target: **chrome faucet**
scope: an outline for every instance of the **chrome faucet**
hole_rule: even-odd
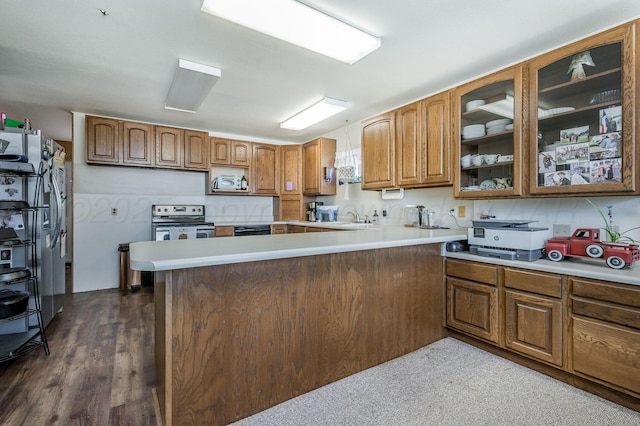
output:
[[[355,224],[356,223],[361,223],[361,221],[359,213],[354,208],[354,210],[352,213],[351,211],[347,213],[353,216]]]

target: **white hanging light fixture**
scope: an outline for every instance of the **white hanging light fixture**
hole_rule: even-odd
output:
[[[345,152],[343,152],[341,156],[336,155],[335,166],[337,173],[338,179],[344,183],[345,189],[344,200],[349,200],[349,182],[355,182],[356,167],[357,169],[356,159],[350,141],[348,125],[348,119],[345,125]]]

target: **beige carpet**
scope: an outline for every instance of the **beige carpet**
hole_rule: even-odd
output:
[[[235,423],[234,426],[333,425],[456,425],[574,425],[578,426],[627,425],[640,426],[640,413],[633,411],[451,338],[447,338],[407,355],[333,383]]]

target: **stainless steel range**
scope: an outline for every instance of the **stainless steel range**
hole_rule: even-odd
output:
[[[152,205],[152,218],[151,222],[152,226],[151,234],[152,240],[159,241],[168,240],[203,238],[211,238],[215,236],[215,230],[214,223],[205,221],[205,205]]]

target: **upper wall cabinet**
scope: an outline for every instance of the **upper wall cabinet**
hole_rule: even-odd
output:
[[[211,164],[217,165],[247,168],[251,166],[252,144],[249,142],[216,138],[212,137],[210,141],[211,147]]]
[[[396,137],[395,141],[396,173],[396,184],[401,187],[412,187],[443,186],[451,184],[450,147],[450,93],[446,92],[414,103],[398,109],[395,114],[395,121]]]
[[[302,166],[303,162],[302,157],[302,145],[297,144],[295,145],[284,145],[280,147],[281,159],[281,175],[280,190],[281,194],[300,195],[302,194],[301,184],[302,178]]]
[[[207,132],[188,130],[184,130],[184,168],[186,169],[198,171],[206,171],[209,169],[210,161],[209,137]]]
[[[86,116],[86,159],[87,163],[114,165],[127,165],[141,167],[150,167],[154,166],[153,157],[153,126],[145,123],[132,122],[100,117]]]
[[[336,148],[336,140],[327,138],[319,138],[306,143],[302,146],[303,195],[336,195],[336,180],[334,171]]]
[[[279,181],[280,177],[279,170],[279,147],[275,145],[253,143],[253,154],[252,152],[253,161],[251,169],[251,174],[252,178],[250,184],[253,193],[261,195],[278,195]]]
[[[108,164],[115,165],[122,164],[121,155],[122,134],[120,121],[113,119],[91,116],[86,116],[86,163]]]
[[[532,195],[547,195],[571,194],[582,195],[612,193],[626,194],[639,191],[640,178],[636,137],[637,113],[638,49],[640,45],[635,26],[633,22],[559,49],[529,61],[530,90],[529,173],[531,180],[529,191]]]
[[[395,178],[395,112],[389,112],[362,122],[361,153],[362,151],[362,184],[361,188],[365,190],[391,188],[396,185]]]
[[[167,168],[181,168],[183,165],[183,146],[184,130],[175,128],[156,126],[155,129],[155,163],[156,167]]]
[[[153,126],[145,123],[131,122],[126,121],[122,123],[122,163],[126,165],[133,165],[141,167],[150,167],[154,165],[153,152]]]
[[[461,198],[512,197],[521,195],[523,191],[523,183],[521,170],[522,160],[523,110],[523,66],[518,65],[468,83],[455,89],[453,133],[452,140],[455,152],[454,196]]]

